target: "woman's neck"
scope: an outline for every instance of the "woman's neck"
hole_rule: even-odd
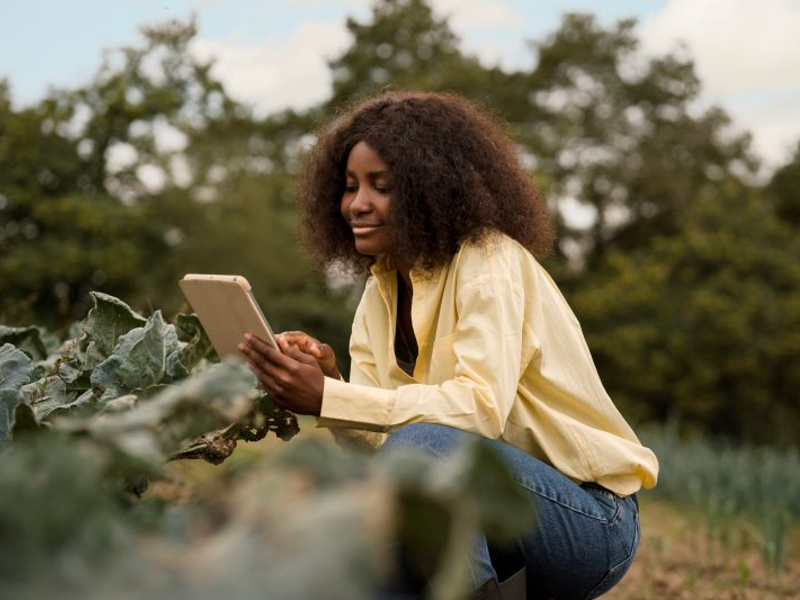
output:
[[[410,273],[412,265],[409,261],[400,259],[395,256],[392,256],[394,262],[397,268],[398,274],[399,276],[405,284],[409,292],[413,294],[413,289],[410,276]]]

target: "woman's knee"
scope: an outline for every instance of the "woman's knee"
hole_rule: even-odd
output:
[[[388,438],[384,444],[382,450],[391,450],[395,448],[413,448],[439,455],[445,455],[450,453],[463,439],[468,434],[460,430],[446,426],[427,423],[415,423],[395,430]]]

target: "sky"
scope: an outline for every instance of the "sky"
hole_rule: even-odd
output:
[[[0,77],[9,79],[16,107],[37,102],[51,88],[72,88],[88,84],[101,62],[103,50],[142,44],[138,26],[157,24],[172,18],[187,19],[194,14],[200,29],[192,50],[202,57],[216,56],[215,73],[235,98],[254,104],[261,114],[288,107],[301,109],[327,98],[331,82],[326,60],[342,52],[352,42],[344,24],[348,16],[365,21],[370,15],[371,0],[0,0]],[[541,39],[556,29],[564,12],[594,12],[602,24],[610,25],[620,18],[636,17],[643,56],[662,55],[683,46],[694,59],[704,88],[696,110],[719,104],[733,117],[735,131],[751,131],[756,152],[771,168],[788,160],[800,137],[800,0],[429,0],[439,15],[449,15],[451,26],[461,39],[463,49],[478,56],[486,65],[499,64],[507,68],[530,67],[535,59],[528,42]]]

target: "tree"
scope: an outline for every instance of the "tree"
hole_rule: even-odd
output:
[[[607,30],[600,27],[592,15],[567,14],[558,30],[536,45],[538,62],[519,94],[531,107],[509,108],[509,117],[520,132],[527,150],[534,157],[537,171],[544,172],[553,183],[552,192],[561,199],[572,198],[595,214],[593,224],[586,230],[564,227],[561,239],[579,249],[582,260],[591,265],[610,245],[631,250],[648,245],[651,235],[677,232],[689,207],[706,191],[718,185],[723,178],[751,174],[757,163],[749,152],[749,135],[729,139],[723,134],[730,120],[722,110],[715,107],[696,117],[689,108],[699,93],[700,85],[690,59],[677,56],[657,57],[643,63],[635,54],[638,45],[632,20],[623,20]]]
[[[786,164],[776,170],[766,188],[767,195],[773,202],[777,215],[788,223],[796,227],[800,224],[800,195],[798,191],[800,187],[800,142],[798,142],[793,158]]]
[[[197,27],[170,21],[162,26],[142,28],[144,44],[107,55],[92,83],[84,87],[56,92],[35,107],[18,112],[12,110],[7,84],[0,88],[0,161],[13,167],[0,174],[3,193],[0,275],[8,285],[0,312],[1,320],[59,327],[87,309],[90,288],[113,293],[146,310],[158,305],[174,313],[183,301],[175,281],[186,271],[246,273],[265,303],[277,328],[306,328],[327,339],[344,355],[349,328],[347,297],[327,289],[323,276],[315,275],[296,249],[293,177],[303,153],[302,137],[311,130],[311,116],[288,112],[258,121],[247,107],[230,99],[221,84],[210,75],[211,63],[198,62],[188,49]],[[164,133],[183,141],[164,148]]]
[[[37,321],[52,327],[75,315],[74,303],[88,300],[88,289],[104,286],[130,291],[132,277],[144,267],[144,257],[140,243],[145,240],[139,213],[99,190],[86,173],[78,142],[67,132],[74,113],[71,106],[56,98],[49,98],[36,107],[15,111],[11,108],[9,86],[5,84],[0,87],[0,163],[5,166],[0,172],[0,215],[3,225],[0,229],[0,278],[3,282],[1,316],[14,321]]]
[[[437,17],[423,0],[383,0],[375,4],[370,22],[347,21],[354,40],[350,48],[331,63],[335,84],[325,112],[384,88],[455,91],[481,103],[507,121],[539,185],[548,193],[561,234],[562,249],[589,265],[611,244],[632,249],[646,245],[651,235],[678,231],[685,211],[705,189],[727,176],[746,177],[757,167],[746,135],[730,139],[724,133],[730,118],[716,107],[696,117],[689,108],[701,89],[690,59],[672,55],[637,63],[635,21],[626,19],[607,29],[600,26],[592,15],[566,14],[559,29],[542,41],[530,43],[536,55],[529,70],[510,71],[482,65],[477,58],[464,54],[446,20]],[[574,227],[565,217],[565,202],[575,201],[596,215],[590,228]]]
[[[349,17],[347,27],[353,37],[353,44],[340,57],[330,62],[334,84],[328,106],[337,107],[346,102],[365,97],[386,86],[407,89],[440,89],[452,67],[458,69],[465,61],[458,47],[458,40],[445,20],[435,18],[429,5],[422,0],[385,0],[374,4],[371,22],[362,24]]]
[[[684,426],[753,441],[789,444],[797,443],[800,421],[796,403],[800,374],[796,368],[800,355],[800,235],[774,216],[758,192],[728,181],[714,194],[706,194],[686,213],[684,226],[679,233],[654,237],[650,246],[636,251],[609,250],[600,270],[589,273],[569,298],[585,329],[600,373],[616,402],[638,421],[678,418]]]

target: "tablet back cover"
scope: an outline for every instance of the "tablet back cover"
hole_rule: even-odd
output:
[[[187,274],[179,283],[183,292],[202,324],[220,358],[231,356],[243,358],[237,347],[243,340],[243,335],[249,331],[264,340],[274,344],[274,336],[258,305],[251,294],[249,282],[243,276]]]

